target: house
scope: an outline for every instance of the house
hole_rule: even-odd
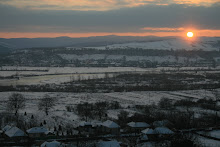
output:
[[[78,130],[80,134],[88,135],[93,133],[94,131],[94,129],[91,123],[90,122],[86,122],[84,121],[80,123],[78,127]]]
[[[47,128],[43,127],[34,127],[32,128],[27,130],[27,132],[29,136],[29,137],[33,138],[46,136],[47,134],[51,134],[50,133]]]
[[[127,124],[128,126],[128,130],[129,132],[140,133],[142,130],[148,128],[146,127],[150,127],[150,125],[144,122],[131,122]]]
[[[150,140],[154,140],[158,138],[159,137],[169,136],[173,134],[174,134],[174,132],[168,128],[166,127],[158,127],[154,129],[155,130],[148,128],[146,129],[140,132],[143,132],[141,133],[147,135]]]
[[[171,135],[175,133],[173,131],[166,127],[158,127],[154,129],[155,133],[161,135]]]
[[[155,131],[153,129],[149,128],[146,129],[141,131],[141,133],[147,135],[150,140],[154,140],[155,139],[157,135]]]
[[[154,130],[149,128],[146,129],[141,131],[143,134],[149,135],[156,134]]]
[[[10,127],[12,128],[7,128],[4,134],[8,137],[13,138],[20,138],[27,137],[27,134],[23,131],[20,129],[16,127]]]
[[[98,121],[93,121],[92,124],[93,130],[94,128],[94,132],[97,136],[98,135],[102,133],[102,122]]]
[[[137,143],[140,143],[148,141],[148,136],[144,134],[141,134],[139,138],[137,139]]]
[[[47,142],[48,141],[44,142],[45,143],[41,144],[41,147],[66,147],[66,145],[57,141]]]
[[[102,131],[105,133],[115,135],[119,135],[120,133],[120,126],[116,123],[112,121],[108,120],[102,123]]]
[[[120,145],[118,141],[100,141],[97,145],[97,147],[120,147]]]

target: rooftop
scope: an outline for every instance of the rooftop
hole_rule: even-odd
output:
[[[48,131],[48,129],[44,127],[34,127],[32,128],[27,130],[28,133],[47,133]]]
[[[150,125],[144,122],[131,122],[127,124],[128,126],[136,128],[145,128],[150,127]]]
[[[116,123],[112,121],[108,120],[104,122],[103,121],[102,125],[109,128],[120,128],[120,126]]]
[[[9,129],[4,133],[9,137],[16,137],[27,136],[22,130],[16,127],[13,127]]]

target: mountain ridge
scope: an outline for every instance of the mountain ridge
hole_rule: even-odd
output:
[[[122,49],[127,47],[134,48],[157,49],[169,49],[173,48],[182,49],[202,49],[211,48],[217,50],[220,48],[220,37],[201,37],[195,41],[192,41],[191,46],[187,43],[191,41],[189,41],[179,37],[170,36],[168,37],[146,36],[123,36],[110,35],[106,36],[97,36],[89,37],[73,38],[65,36],[62,36],[54,38],[12,38],[10,39],[0,38],[0,43],[9,45],[12,49],[35,48],[39,48],[62,47],[102,47],[103,49],[107,47],[110,48],[122,48]],[[177,47],[168,44],[179,44],[179,46]]]

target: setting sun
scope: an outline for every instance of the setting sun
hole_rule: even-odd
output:
[[[188,32],[187,35],[187,37],[191,37],[189,38],[193,37],[194,33],[193,35],[193,32]]]

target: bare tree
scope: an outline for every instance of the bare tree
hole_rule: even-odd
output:
[[[84,117],[85,117],[85,120],[88,121],[88,117],[89,118],[93,117],[92,112],[93,114],[93,104],[87,103],[88,102],[80,104],[79,104],[76,106],[76,110],[79,116]]]
[[[24,109],[25,108],[25,104],[26,100],[24,96],[23,95],[18,93],[16,93],[12,94],[9,98],[9,99],[7,103],[7,107],[10,111],[14,111],[15,113],[16,115],[20,109]]]
[[[119,123],[121,127],[125,127],[128,121],[129,116],[128,118],[129,113],[126,111],[123,110],[119,112],[121,113],[118,114],[118,123]]]
[[[172,107],[172,104],[170,99],[163,97],[162,97],[159,102],[158,104],[160,108],[169,109]]]
[[[108,110],[106,110],[108,106],[108,103],[104,102],[97,102],[96,104],[95,102],[95,107],[94,111],[95,115],[98,115],[100,120],[101,120],[103,116],[106,116],[106,111]]]
[[[44,98],[42,98],[38,104],[39,111],[40,110],[41,110],[45,112],[47,116],[49,111],[54,105],[55,107],[55,99],[50,97],[49,95],[45,95]]]

